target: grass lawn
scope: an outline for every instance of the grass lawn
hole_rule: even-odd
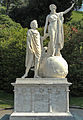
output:
[[[0,109],[9,108],[13,107],[13,94],[10,94],[3,91],[0,91]],[[78,106],[83,107],[83,97],[71,97],[70,100],[70,106]]]
[[[7,93],[1,90],[0,91],[0,109],[9,108],[13,107],[13,94]]]
[[[83,97],[70,97],[70,106],[78,106],[83,107]]]

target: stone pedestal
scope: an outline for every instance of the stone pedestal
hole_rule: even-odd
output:
[[[72,120],[73,118],[70,112],[69,111],[69,87],[71,84],[72,83],[68,83],[66,78],[32,78],[27,78],[23,79],[21,78],[17,78],[15,83],[12,83],[12,84],[14,87],[14,112],[11,114],[10,119],[11,120],[69,120],[67,119]]]

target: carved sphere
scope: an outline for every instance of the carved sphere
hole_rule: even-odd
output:
[[[51,57],[45,58],[43,59],[40,65],[39,72],[40,77],[49,78],[65,78],[67,76],[68,72],[68,65],[65,59],[61,56],[53,56],[55,57]]]

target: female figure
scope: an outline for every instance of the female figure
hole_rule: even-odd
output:
[[[68,9],[63,12],[56,13],[56,11],[57,7],[53,4],[52,3],[49,7],[51,11],[51,13],[46,17],[46,21],[44,31],[44,36],[45,36],[47,29],[48,26],[48,33],[50,37],[50,41],[48,47],[48,51],[47,51],[49,55],[54,56],[60,56],[60,50],[63,48],[64,44],[64,37],[63,26],[63,22],[64,20],[63,15],[67,13],[73,8],[74,4],[72,4],[72,6]]]

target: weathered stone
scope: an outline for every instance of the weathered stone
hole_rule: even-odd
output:
[[[21,78],[17,78],[16,82],[11,84],[14,86],[14,113],[11,114],[10,120],[34,120],[32,119],[38,120],[42,119],[40,120],[48,119],[50,120],[50,116],[51,118],[52,116],[53,120],[59,116],[59,119],[61,116],[69,118],[70,116],[72,119],[72,116],[69,111],[69,87],[71,84],[72,83],[68,83],[66,78],[27,78],[23,79]]]

